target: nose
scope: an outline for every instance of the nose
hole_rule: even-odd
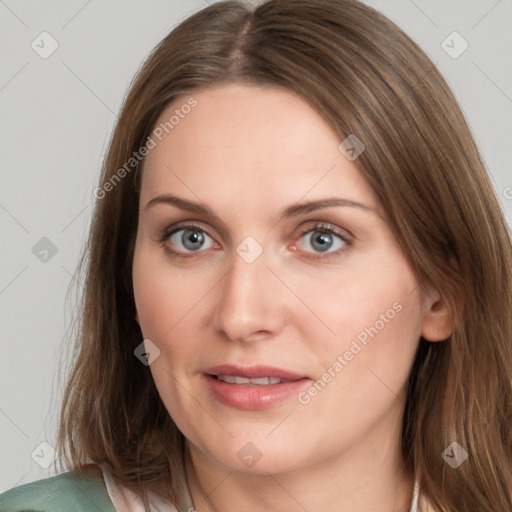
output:
[[[214,317],[214,325],[217,331],[221,333],[230,340],[240,342],[247,342],[268,340],[279,334],[286,323],[286,314],[285,299],[282,289],[279,291],[279,282],[267,266],[267,263],[263,253],[255,262],[248,263],[237,254],[233,254],[233,266],[217,288],[219,295]]]

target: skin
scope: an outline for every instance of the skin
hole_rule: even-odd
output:
[[[310,106],[293,93],[275,88],[233,84],[212,87],[194,96],[199,104],[147,155],[141,187],[139,220],[133,266],[135,300],[143,336],[157,345],[161,353],[150,366],[158,390],[170,415],[188,440],[187,475],[196,510],[292,511],[309,510],[365,512],[409,511],[415,477],[402,471],[399,442],[406,386],[420,336],[432,341],[444,340],[451,332],[447,309],[436,289],[420,287],[410,264],[391,231],[376,196],[356,165],[338,150],[341,139]],[[297,395],[270,409],[249,411],[232,408],[214,399],[202,380],[202,370],[223,363],[276,366],[319,379],[350,346],[352,341],[397,302],[402,308],[307,405],[299,402]],[[188,220],[204,229],[206,244],[195,251],[180,245],[180,235],[161,241],[166,227]],[[280,219],[278,214],[289,205],[333,197],[342,198],[365,206],[335,206]],[[145,207],[150,200],[165,193],[207,206],[217,217],[185,211],[173,205],[160,203]],[[338,229],[348,243],[334,235],[328,252],[319,252],[314,242],[318,222]],[[235,250],[248,235],[254,238],[264,251],[253,263],[247,263]],[[249,469],[236,454],[250,440],[257,448],[262,458]],[[157,122],[164,121],[189,98],[181,98],[172,103]],[[179,251],[182,256],[172,255],[167,249]]]

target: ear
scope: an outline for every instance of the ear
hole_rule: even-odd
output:
[[[426,341],[436,342],[446,340],[452,333],[454,329],[454,320],[446,302],[439,290],[432,285],[425,285],[423,295],[423,317],[421,335]]]

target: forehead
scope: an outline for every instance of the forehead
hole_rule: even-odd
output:
[[[338,149],[341,139],[313,108],[293,92],[277,88],[238,84],[210,87],[205,91],[180,97],[161,114],[156,126],[163,128],[160,140],[153,137],[156,145],[146,157],[141,194],[141,203],[156,195],[168,192],[181,193],[194,200],[200,199],[208,203],[207,198],[220,203],[240,201],[246,209],[251,205],[269,204],[271,200],[293,202],[308,194],[307,199],[333,192],[333,188],[349,195],[348,199],[370,199],[375,203],[375,197],[354,163],[349,161]]]

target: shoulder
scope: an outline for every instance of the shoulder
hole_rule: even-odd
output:
[[[79,471],[64,473],[53,477],[26,484],[12,489],[0,495],[0,511],[5,512],[110,512],[116,512],[110,499],[100,469],[94,466],[88,466]]]

